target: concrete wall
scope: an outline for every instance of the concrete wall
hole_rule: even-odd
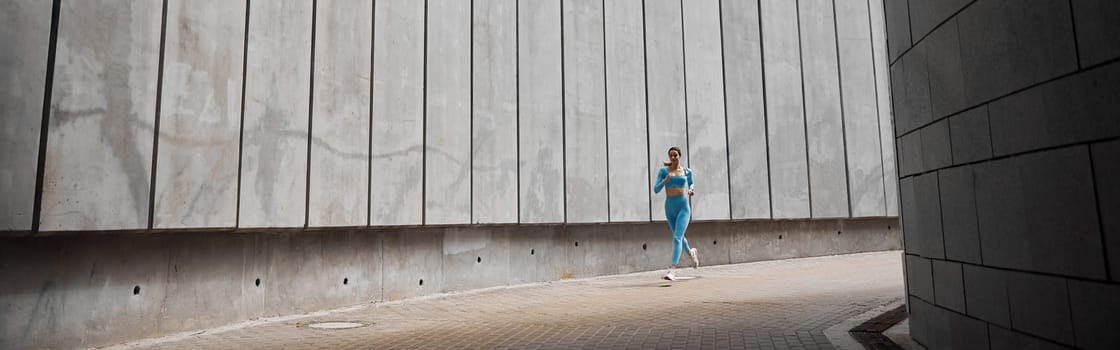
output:
[[[965,93],[921,101],[926,85],[895,86],[895,95],[922,103],[901,105],[902,111],[926,113],[914,122],[891,123],[882,14],[896,8],[862,0],[762,1],[543,1],[481,0],[468,7],[457,2],[382,1],[375,4],[328,0],[320,2],[228,2],[213,6],[191,6],[181,1],[107,4],[85,12],[85,3],[59,2],[60,17],[50,17],[48,6],[12,3],[8,21],[34,35],[9,38],[10,81],[29,86],[5,97],[5,173],[5,235],[57,231],[210,228],[450,225],[480,223],[594,223],[662,220],[661,195],[648,191],[670,145],[684,148],[683,162],[695,170],[698,191],[693,203],[696,220],[888,217],[897,213],[894,150],[883,138],[967,102]],[[925,48],[893,64],[896,76],[928,77],[927,70],[902,68],[926,63]],[[934,130],[908,135],[899,150],[915,152],[919,134],[950,131],[946,122]],[[964,78],[936,93],[968,90]],[[33,95],[38,89],[48,101],[45,113]],[[93,24],[111,20],[118,28]]]
[[[888,61],[883,15],[898,8],[864,0],[760,1],[595,0],[355,1],[62,1],[5,1],[2,64],[3,82],[0,152],[0,247],[29,247],[43,258],[20,253],[6,256],[4,273],[44,273],[57,279],[28,279],[0,289],[9,309],[0,348],[97,344],[217,325],[262,316],[496,285],[663,268],[663,196],[650,190],[669,146],[682,147],[684,163],[695,170],[693,240],[712,243],[711,264],[892,248],[891,238],[837,239],[832,226],[889,220],[898,213],[893,134],[918,125],[892,123]],[[940,145],[935,138],[988,122],[987,114],[907,135],[903,153]],[[118,316],[126,311],[149,315],[101,329],[89,329],[77,319]],[[1109,59],[1098,38],[1083,42],[1084,58],[1098,63]],[[89,300],[105,300],[143,283],[141,296],[90,308]],[[996,155],[1025,147],[993,129]],[[233,306],[208,316],[190,312],[219,304],[210,297],[230,299]],[[957,106],[969,100],[963,95],[933,105]],[[762,234],[786,237],[776,242],[744,236]],[[946,153],[928,157],[929,164],[944,164]],[[315,291],[325,284],[349,289]],[[1093,160],[1110,148],[1092,148]],[[1085,25],[1108,26],[1107,17]],[[903,162],[905,171],[926,163]],[[192,299],[161,304],[164,297]],[[97,278],[79,281],[91,269]]]
[[[1120,86],[1120,44],[1114,38],[1120,31],[1120,4],[1112,1],[1016,1],[1002,0],[950,1],[884,0],[898,151],[901,199],[912,337],[933,349],[972,348],[1114,348],[1120,341],[1113,325],[1120,323],[1120,276],[1117,213],[1117,168],[1120,145],[1120,107],[1114,93]]]
[[[207,328],[256,318],[311,312],[331,308],[488,287],[664,269],[668,262],[673,243],[663,222],[595,225],[536,225],[448,226],[418,229],[384,228],[333,228],[307,231],[274,229],[235,233],[182,230],[170,233],[7,238],[0,247],[0,279],[4,280],[0,310],[0,347],[5,349],[88,348],[143,338]],[[895,218],[797,221],[704,222],[690,226],[691,245],[700,248],[703,266],[773,259],[900,249],[898,226]]]

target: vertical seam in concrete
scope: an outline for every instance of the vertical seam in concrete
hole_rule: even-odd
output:
[[[422,126],[421,133],[422,142],[421,147],[421,216],[420,224],[423,225],[427,224],[426,215],[427,167],[426,159],[428,145],[427,144],[427,98],[428,92],[427,88],[428,76],[427,68],[428,64],[428,1],[424,0],[423,7],[423,21],[422,36],[423,34],[422,59],[422,89],[421,94],[422,99],[421,108],[422,108],[421,119]]]
[[[773,190],[771,164],[769,142],[768,113],[768,106],[766,88],[766,77],[765,50],[763,29],[761,0],[757,0],[756,4],[756,12],[758,19],[759,48],[760,52],[761,84],[763,96],[763,110],[764,132],[765,141],[767,177],[768,203],[769,207],[768,214],[772,220],[773,216]]]
[[[243,57],[241,94],[240,119],[239,136],[237,192],[235,214],[235,228],[240,226],[241,191],[242,179],[244,151],[245,101],[247,82],[248,37],[250,28],[251,0],[245,0],[245,24],[243,46]]]
[[[947,259],[947,249],[944,236],[944,217],[943,210],[944,206],[941,199],[942,199],[940,185],[941,184],[940,177],[940,171],[936,171],[931,175],[934,175],[934,178],[937,182],[937,195],[938,203],[939,215],[938,219],[940,228],[937,233],[941,240],[942,246],[942,250],[941,259]]]
[[[1069,311],[1067,316],[1070,323],[1072,342],[1071,340],[1070,344],[1078,344],[1077,340],[1077,336],[1076,325],[1073,315],[1073,309],[1072,298],[1069,285],[1070,280],[1067,278],[1063,278],[1063,284],[1065,285],[1067,300],[1067,307]],[[1108,279],[1107,274],[1104,279]]]
[[[690,169],[691,157],[691,153],[688,117],[688,110],[687,57],[687,48],[685,36],[685,31],[684,0],[680,0],[681,31],[681,35],[682,51],[681,49],[682,65],[683,99],[685,111],[685,133],[686,139],[685,146],[686,148],[685,153],[689,155],[686,158],[686,167]],[[690,196],[689,201],[691,208],[691,198]]]
[[[647,39],[646,35],[647,31],[646,18],[645,0],[642,0],[642,26],[643,48],[643,67],[645,90],[645,98],[646,136],[647,145],[646,150],[646,160],[649,161],[651,156],[650,147],[651,149],[649,126],[649,86],[648,82],[649,78],[648,55]],[[649,167],[645,175],[647,182],[647,198],[649,203],[647,207],[649,214],[648,221],[653,223],[653,195],[648,192],[652,187],[652,181]]]
[[[964,264],[958,263],[956,267],[959,273],[960,278],[962,298],[963,298],[962,302],[964,305],[964,309],[963,314],[968,315],[967,300],[967,288],[965,288],[965,282],[963,274],[963,268]]]
[[[469,70],[469,100],[470,136],[468,170],[470,180],[468,194],[468,215],[467,224],[476,221],[473,213],[474,193],[473,189],[474,179],[473,167],[474,155],[474,93],[474,16],[474,0],[470,0],[469,6],[470,6],[469,14],[470,18],[469,23],[469,42],[470,47]]]
[[[728,220],[734,219],[733,204],[732,187],[730,163],[730,154],[728,118],[726,79],[726,59],[724,37],[723,33],[724,29],[722,5],[722,1],[717,0],[719,19],[721,59],[721,72],[723,87],[723,101],[724,113],[723,118],[725,130],[725,140],[724,140],[728,190]]]
[[[517,213],[517,222],[521,224],[521,189],[520,185],[521,181],[520,170],[521,170],[520,159],[520,110],[520,42],[519,38],[520,24],[519,0],[513,0],[515,7],[515,22],[514,20],[515,37],[515,103],[517,107],[515,114],[516,144],[516,160],[515,162],[517,187],[516,185],[517,197],[516,199],[517,205],[515,209]]]
[[[153,143],[151,173],[150,181],[147,224],[147,229],[152,229],[154,222],[154,210],[156,183],[156,169],[158,161],[158,154],[162,93],[164,64],[166,40],[167,22],[167,0],[162,0],[159,58],[157,72],[156,97],[155,112],[153,127]]]
[[[49,133],[49,123],[51,110],[54,70],[56,59],[58,30],[60,15],[61,0],[53,0],[52,13],[45,80],[44,94],[38,152],[36,181],[34,197],[31,227],[31,235],[38,233],[40,226],[43,189],[44,184],[46,152]]]
[[[1101,209],[1101,203],[1098,185],[1099,179],[1095,170],[1095,164],[1093,154],[1093,148],[1091,143],[1086,146],[1088,152],[1090,171],[1090,175],[1092,178],[1092,182],[1098,227],[1100,238],[1100,245],[1101,249],[1105,274],[1103,279],[1108,280],[1112,277],[1112,274],[1106,242],[1107,242]]]
[[[317,16],[317,0],[312,0],[312,17],[311,40],[311,53],[309,75],[309,97],[308,120],[306,164],[305,191],[305,218],[304,227],[309,227],[310,190],[311,184],[311,162],[312,160],[311,153],[313,134],[314,89],[315,67],[316,34]]]
[[[913,26],[912,19],[910,13],[909,0],[903,0],[906,4],[907,24],[907,30],[909,38],[909,46],[907,52],[915,46],[915,42],[913,32]],[[899,59],[903,56],[900,54]],[[933,29],[929,32],[932,33]]]
[[[799,60],[799,74],[801,78],[802,105],[803,117],[803,131],[805,138],[805,149],[807,181],[807,185],[809,214],[809,218],[813,217],[812,185],[811,176],[811,160],[809,156],[809,144],[807,120],[807,113],[805,94],[804,72],[803,53],[800,20],[800,15],[799,0],[795,0],[795,13],[798,32]]]
[[[1081,62],[1079,43],[1077,36],[1075,14],[1073,6],[1073,0],[1068,1],[1069,5],[1072,34],[1074,45],[1074,52],[1076,57],[1078,70],[1082,67],[1082,60]]]
[[[832,1],[833,13],[835,48],[836,46],[838,89],[839,95],[841,127],[844,154],[845,178],[848,217],[852,217],[853,213],[851,197],[850,173],[847,138],[846,132],[843,88],[842,81],[842,70],[840,61],[838,27],[838,21],[836,17],[836,9],[835,0]]]
[[[561,159],[562,163],[562,193],[563,199],[562,204],[563,208],[562,217],[562,223],[567,223],[568,212],[567,211],[567,194],[568,190],[567,183],[567,179],[568,175],[567,170],[566,155],[567,151],[566,144],[566,116],[567,109],[566,102],[566,88],[565,51],[564,44],[565,40],[564,29],[564,0],[559,0],[559,7],[560,43],[561,79],[560,83],[561,91],[561,129],[562,155]]]
[[[366,136],[368,139],[368,149],[366,152],[365,175],[365,222],[366,228],[373,224],[373,108],[374,68],[375,54],[377,39],[377,1],[373,0],[373,2],[370,6],[370,123],[368,123],[369,132]],[[382,280],[382,300],[384,300],[384,277]]]
[[[610,139],[609,126],[609,103],[607,91],[608,86],[607,69],[607,59],[606,16],[606,0],[601,0],[601,8],[600,6],[603,53],[603,97],[604,95],[603,110],[604,130],[605,140],[604,144],[606,149],[605,157],[606,177],[605,181],[606,185],[607,205],[607,222],[611,222],[610,187],[610,150],[609,143]]]
[[[871,47],[871,59],[873,71],[873,83],[875,91],[876,122],[878,131],[877,135],[880,157],[880,166],[882,181],[883,193],[883,215],[888,216],[888,202],[886,186],[887,177],[885,163],[886,158],[883,152],[883,148],[882,129],[880,103],[878,91],[878,76],[877,63],[874,46],[874,27],[872,23],[871,16],[870,0],[866,0],[866,4],[868,16],[868,23],[869,37],[872,42]],[[892,181],[897,181],[897,179],[892,179]]]

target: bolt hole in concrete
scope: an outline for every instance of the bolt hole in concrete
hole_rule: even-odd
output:
[[[714,240],[713,243],[713,245],[717,245],[718,243],[719,242]]]
[[[476,261],[478,262],[476,263],[481,263],[481,259],[482,261],[481,257],[478,257]]]
[[[841,233],[841,231],[837,231],[837,234],[840,235]]]
[[[647,244],[643,243],[642,248],[643,250],[647,250]]]
[[[133,295],[139,295],[140,293],[140,286],[135,286],[133,290]]]
[[[535,255],[535,249],[531,249],[530,255],[531,253],[531,255]]]
[[[779,235],[779,240],[781,240],[782,239],[782,235]]]
[[[261,281],[258,277],[255,281],[255,286],[259,287],[261,283]]]
[[[579,242],[577,241],[573,244],[578,247],[579,246]]]
[[[348,283],[348,278],[344,278],[343,283],[345,285],[349,284]]]
[[[327,322],[320,322],[309,324],[308,327],[316,329],[325,329],[330,330],[349,329],[356,328],[365,326],[364,324],[356,322],[332,321]]]
[[[423,279],[420,279],[419,281],[419,285],[422,286],[424,282]]]

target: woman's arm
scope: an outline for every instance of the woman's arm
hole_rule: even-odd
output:
[[[667,167],[662,167],[659,171],[658,176],[653,189],[654,193],[659,193],[664,186],[665,179],[668,175]]]
[[[686,169],[686,174],[688,189],[689,189],[688,193],[691,197],[694,193],[693,171],[690,169]]]

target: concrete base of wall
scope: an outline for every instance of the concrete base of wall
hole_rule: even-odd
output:
[[[66,236],[0,239],[0,349],[89,347],[206,328],[263,317],[301,313],[351,305],[487,287],[655,270],[668,267],[673,240],[665,223],[636,223],[632,224],[467,226],[425,228],[349,229],[237,232],[178,232],[135,234],[86,234]],[[699,249],[703,265],[902,249],[897,217],[864,219],[777,221],[698,222],[689,226],[689,244]]]

